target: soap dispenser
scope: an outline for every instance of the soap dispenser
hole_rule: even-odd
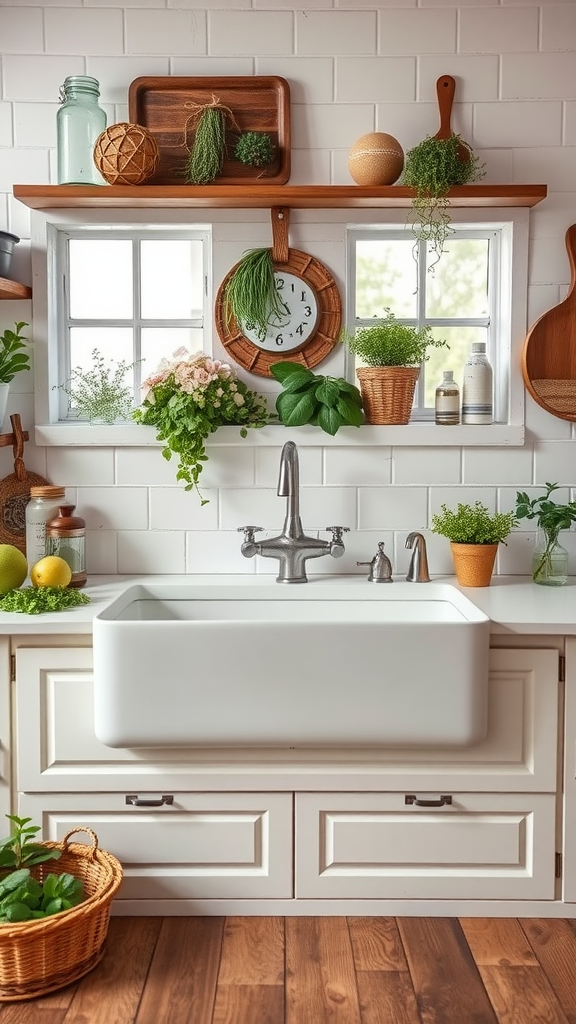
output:
[[[369,582],[382,583],[392,583],[392,568],[390,560],[384,551],[384,542],[378,542],[378,552],[370,562],[357,562],[357,566],[370,566],[370,570],[367,578]]]

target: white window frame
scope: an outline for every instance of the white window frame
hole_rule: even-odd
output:
[[[521,373],[521,353],[526,334],[529,231],[529,209],[515,208],[451,208],[451,221],[473,229],[479,227],[502,231],[500,288],[498,295],[498,308],[502,331],[499,344],[510,372],[494,374],[499,408],[508,407],[507,421],[485,425],[462,425],[439,429],[428,421],[416,421],[406,425],[343,427],[333,437],[315,427],[300,427],[291,432],[299,445],[317,447],[413,446],[418,447],[463,446],[522,446],[524,442],[524,386]],[[88,209],[32,211],[33,324],[35,347],[35,442],[40,445],[115,446],[161,446],[156,440],[154,428],[131,423],[109,426],[57,422],[58,397],[52,386],[58,385],[56,350],[57,325],[49,315],[55,296],[48,302],[49,226],[78,229],[85,225],[134,227],[149,226],[182,228],[185,211],[177,210],[129,210]],[[210,437],[209,446],[281,446],[286,439],[286,428],[271,423],[242,439],[237,428],[223,427]],[[342,224],[343,253],[346,248],[346,233],[369,227],[399,229],[406,225],[406,209],[368,210],[358,214],[356,222]],[[212,265],[219,265],[218,255],[211,251],[207,264],[205,334],[207,351],[212,352],[214,291]],[[345,286],[349,288],[351,268],[346,265],[346,279],[341,286],[346,321],[350,328]],[[216,223],[196,222],[192,216],[189,221],[195,231],[204,228],[209,232]],[[355,377],[350,357],[344,370],[351,381]],[[263,377],[261,388],[256,381],[252,385],[255,390],[266,390]],[[214,244],[220,244],[221,232],[215,232]],[[346,211],[334,211],[338,216]]]

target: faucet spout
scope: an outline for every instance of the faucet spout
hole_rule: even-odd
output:
[[[299,507],[299,461],[297,447],[294,441],[287,441],[283,447],[280,460],[279,475],[277,492],[278,496],[287,498],[286,515],[283,530],[284,536],[294,539],[298,539],[303,536],[303,530]]]

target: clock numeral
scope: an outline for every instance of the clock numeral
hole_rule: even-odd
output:
[[[275,276],[276,290],[279,291],[283,290],[285,282],[283,277]]]
[[[275,344],[280,347],[284,344],[284,340],[282,334],[278,334],[275,340]]]
[[[301,295],[301,302],[304,303],[307,301],[307,294],[305,290],[302,290]]]
[[[312,311],[310,306],[308,305],[306,305],[305,310],[305,316],[310,317],[312,316]]]
[[[302,335],[304,334],[304,330],[308,325],[306,321],[302,322],[302,324],[301,322],[297,328],[295,328],[295,333]]]

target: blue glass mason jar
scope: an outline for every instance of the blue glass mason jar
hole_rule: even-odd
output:
[[[95,165],[93,158],[94,145],[100,134],[105,130],[107,122],[106,113],[98,104],[99,93],[99,82],[90,76],[69,76],[60,89],[61,106],[57,114],[57,150],[58,184],[106,185],[106,182]]]

